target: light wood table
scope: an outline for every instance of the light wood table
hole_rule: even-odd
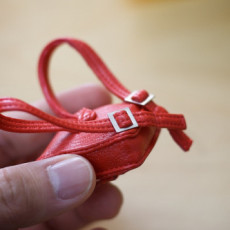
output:
[[[205,230],[230,229],[230,127],[230,75],[230,4],[228,0],[170,1],[134,1],[130,0],[62,1],[0,0],[0,73],[1,79],[0,96],[12,96],[31,102],[43,97],[39,88],[36,73],[37,59],[42,48],[51,39],[62,36],[70,36],[85,40],[99,53],[119,79],[131,90],[143,88],[156,95],[156,102],[164,106],[171,112],[185,114],[188,125],[188,133],[194,140],[194,144],[189,153],[183,153],[170,137],[167,131],[163,130],[156,146],[146,161],[141,167],[122,176],[114,182],[124,193],[124,204],[118,218],[91,225],[106,227],[111,230],[119,229],[146,230],[189,230],[200,229]],[[51,66],[52,82],[57,92],[87,82],[98,82],[79,56],[71,50],[64,47],[58,50]]]

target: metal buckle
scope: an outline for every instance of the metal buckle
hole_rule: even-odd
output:
[[[133,92],[127,96],[124,100],[124,101],[132,103],[139,105],[145,106],[145,105],[151,101],[155,96],[156,95],[150,94],[149,95],[144,101],[140,102],[139,102],[132,100],[132,96],[139,91],[135,91]]]
[[[125,131],[131,129],[138,127],[138,124],[133,115],[131,111],[127,106],[126,108],[124,108],[120,110],[115,111],[107,114],[114,128],[117,133]],[[120,128],[115,118],[114,119],[114,114],[118,112],[120,112],[121,111],[126,111],[126,113],[127,113],[129,117],[132,122],[132,125],[128,127],[124,128]]]

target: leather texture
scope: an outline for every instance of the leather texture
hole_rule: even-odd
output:
[[[182,131],[186,129],[186,123],[183,115],[179,114],[171,114],[165,109],[151,100],[142,105],[139,105],[151,96],[144,90],[135,91],[132,95],[117,79],[110,71],[94,50],[82,41],[70,38],[61,38],[50,42],[44,49],[41,54],[38,65],[38,74],[40,83],[45,97],[50,107],[57,116],[52,116],[20,100],[13,98],[0,98],[0,113],[8,111],[22,111],[32,114],[41,120],[23,120],[13,118],[0,114],[0,128],[7,131],[24,133],[47,132],[57,132],[53,139],[38,159],[39,160],[62,154],[78,154],[88,159],[94,167],[98,181],[106,181],[115,179],[118,176],[141,165],[145,160],[154,146],[158,138],[161,128],[166,128],[174,140],[184,151],[188,151],[193,141]],[[55,96],[49,83],[48,70],[50,58],[55,49],[63,43],[67,43],[80,53],[94,73],[110,92],[120,98],[123,102],[119,104],[111,104],[92,110],[84,108],[74,114],[67,112],[60,104]],[[131,99],[127,102],[128,95]]]

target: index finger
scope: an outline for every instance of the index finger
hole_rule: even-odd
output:
[[[54,134],[52,133],[27,134],[21,133],[12,133],[0,130],[0,167],[3,167],[36,159],[42,152],[52,138]],[[65,92],[60,94],[58,98],[60,102],[67,111],[73,113],[84,107],[91,108],[95,108],[107,104],[111,102],[111,98],[109,94],[105,89],[100,86],[92,84],[88,84]],[[33,104],[38,108],[48,113],[52,114],[51,110],[45,100]],[[31,119],[32,115],[16,112],[10,115],[21,119]]]

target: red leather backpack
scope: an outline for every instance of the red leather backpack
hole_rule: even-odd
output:
[[[61,38],[53,41],[46,46],[41,54],[38,67],[38,73],[41,87],[48,103],[51,108],[57,116],[52,116],[22,101],[12,98],[0,98],[0,112],[18,110],[30,113],[42,119],[31,121],[12,118],[0,114],[0,128],[7,131],[24,133],[49,132],[57,132],[55,136],[46,149],[39,158],[39,160],[62,154],[78,154],[88,159],[94,167],[96,174],[98,180],[105,181],[114,179],[119,175],[124,173],[141,165],[153,148],[158,138],[161,128],[167,128],[173,139],[184,151],[188,151],[193,141],[182,131],[186,128],[186,123],[183,115],[171,114],[166,111],[163,107],[159,106],[152,100],[155,97],[144,90],[139,90],[132,93],[122,85],[110,71],[92,48],[82,41],[68,38]],[[117,104],[111,104],[92,110],[84,108],[74,114],[68,113],[60,104],[57,100],[51,88],[48,78],[48,70],[49,60],[54,50],[63,43],[67,43],[81,54],[89,66],[109,91],[121,99],[123,103]]]

